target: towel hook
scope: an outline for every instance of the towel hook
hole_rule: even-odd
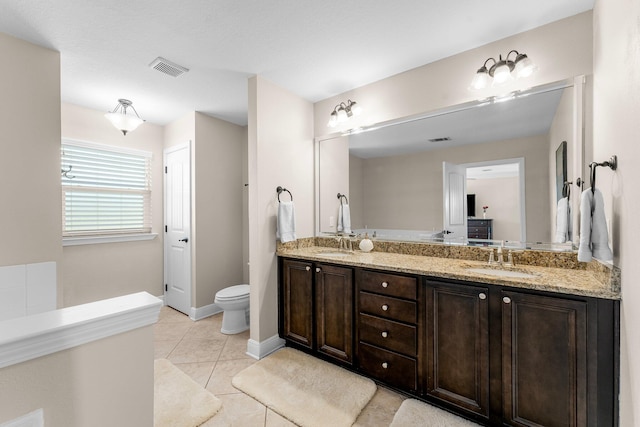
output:
[[[70,165],[67,171],[63,168],[61,168],[61,175],[66,178],[68,179],[72,179],[76,177],[74,176],[69,175],[72,169],[72,165]]]
[[[603,166],[608,167],[615,171],[617,168],[617,156],[613,155],[609,160],[601,163],[593,162],[589,165],[590,169],[590,177],[591,189],[592,193],[595,193],[596,175],[596,168],[599,166]]]
[[[565,181],[564,183],[562,192],[562,196],[567,198],[568,200],[570,197],[571,190],[570,192],[572,181]]]
[[[280,193],[285,192],[289,193],[292,202],[293,200],[292,193],[288,190],[287,189],[280,186],[278,186],[276,190],[278,195],[278,202],[280,202]]]
[[[347,196],[344,194],[339,193],[338,192],[337,197],[340,201],[341,206],[343,204],[343,200],[342,200],[344,197],[344,201],[345,199],[347,205],[349,204]]]

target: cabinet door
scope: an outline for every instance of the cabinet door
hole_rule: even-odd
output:
[[[426,391],[428,395],[447,402],[465,410],[488,418],[489,412],[489,343],[488,320],[489,313],[488,292],[487,288],[465,285],[446,284],[428,281],[427,286],[426,328],[427,332],[427,378]]]
[[[309,262],[295,261],[285,259],[282,263],[282,283],[281,290],[282,294],[280,300],[282,305],[281,310],[282,321],[281,334],[282,338],[290,340],[311,349],[313,344],[312,313],[313,315],[313,277],[312,264]]]
[[[353,313],[353,269],[322,264],[316,264],[316,288],[315,292],[316,310],[316,327],[317,351],[340,361],[349,363],[353,361],[352,343]]]
[[[503,291],[502,359],[503,363],[503,415],[505,423],[516,426],[587,426],[587,421],[587,368],[586,364],[587,344],[586,320],[587,302]]]

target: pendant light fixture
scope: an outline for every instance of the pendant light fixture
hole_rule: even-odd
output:
[[[330,116],[330,119],[327,125],[332,128],[345,121],[354,116],[361,114],[362,108],[356,102],[349,99],[346,104],[342,102],[335,107]]]
[[[499,54],[499,61],[492,58],[488,58],[480,69],[478,69],[470,85],[470,90],[478,90],[486,88],[490,84],[493,86],[499,86],[515,79],[524,78],[529,76],[537,70],[537,66],[526,55],[515,50],[511,50],[504,59]],[[487,68],[488,61],[493,61],[493,65],[489,68]],[[514,59],[509,58],[513,53]]]
[[[126,99],[119,99],[117,104],[113,111],[105,114],[105,117],[119,130],[126,136],[127,133],[134,130],[144,122],[144,120],[140,118],[131,101]],[[135,114],[127,114],[127,108],[131,108]]]

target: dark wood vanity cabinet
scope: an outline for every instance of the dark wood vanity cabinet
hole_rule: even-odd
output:
[[[587,403],[587,391],[588,372],[587,368],[588,348],[587,323],[587,302],[533,295],[507,291],[502,291],[502,368],[503,418],[507,424],[517,426],[541,425],[546,426],[577,426],[596,425],[588,422]]]
[[[344,364],[353,364],[353,270],[349,268],[326,264],[295,260],[283,259],[280,266],[279,317],[279,335],[296,346],[312,350],[326,357]]]
[[[489,358],[489,289],[481,286],[464,285],[427,281],[426,290],[426,378],[425,391],[426,395],[453,405],[458,408],[476,414],[485,419],[489,418],[490,369]]]
[[[353,369],[382,383],[442,407],[485,425],[498,426],[616,426],[618,358],[619,305],[617,301],[415,275],[287,259],[280,259],[280,335],[291,345]]]
[[[419,363],[419,305],[418,301],[419,289],[417,277],[366,270],[356,269],[356,282],[357,292],[356,297],[357,325],[356,329],[357,347],[357,364],[360,371],[387,384],[415,393],[418,391],[418,378],[421,367]]]

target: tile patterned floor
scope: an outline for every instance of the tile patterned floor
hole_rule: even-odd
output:
[[[166,358],[200,384],[222,400],[223,406],[219,413],[202,426],[207,427],[289,427],[295,425],[232,386],[231,381],[233,376],[256,361],[245,354],[249,332],[233,335],[225,335],[220,332],[222,313],[194,322],[185,315],[167,307],[162,307],[159,320],[154,327],[155,339],[154,344],[155,358]],[[378,386],[378,391],[360,415],[354,426],[361,427],[388,426],[405,397],[384,388]]]

